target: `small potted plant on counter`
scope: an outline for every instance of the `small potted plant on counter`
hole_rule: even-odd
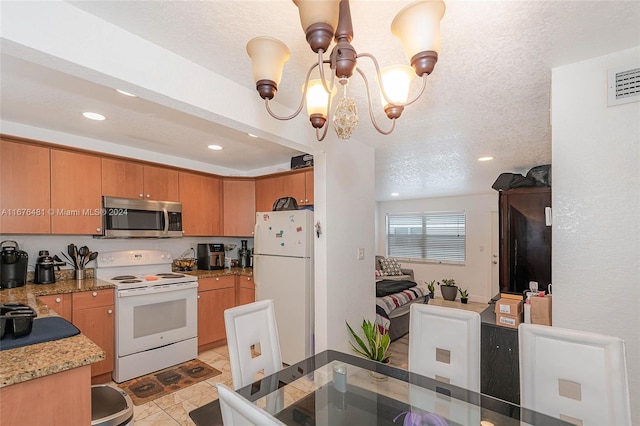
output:
[[[444,300],[454,301],[457,298],[458,288],[455,283],[455,279],[442,279],[442,282],[437,282],[440,287],[442,296]]]
[[[429,298],[432,299],[434,298],[435,285],[436,281],[434,280],[432,280],[429,284],[428,282]]]
[[[467,304],[468,300],[468,291],[467,289],[463,290],[462,289],[458,289],[459,292],[461,296],[461,303],[466,304]]]

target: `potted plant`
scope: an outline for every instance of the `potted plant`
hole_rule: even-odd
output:
[[[346,324],[351,335],[356,342],[357,346],[350,342],[350,344],[354,351],[362,357],[383,363],[389,363],[389,358],[386,354],[390,344],[390,337],[388,332],[381,333],[377,325],[363,319],[361,327],[364,334],[364,339],[359,336],[347,322]],[[377,380],[385,380],[386,376],[371,370],[370,375]]]
[[[434,298],[435,284],[436,280],[432,280],[428,285],[429,294],[429,298],[432,299]]]
[[[461,296],[461,301],[463,304],[467,304],[468,300],[468,291],[467,289],[463,290],[459,288],[458,290]]]
[[[442,283],[438,281],[438,285],[440,286],[442,297],[446,300],[453,301],[457,298],[458,288],[455,283],[455,279],[442,279]]]

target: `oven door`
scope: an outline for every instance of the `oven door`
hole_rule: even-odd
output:
[[[117,290],[116,307],[117,316],[116,325],[116,348],[117,356],[121,357],[135,353],[167,345],[184,340],[197,337],[197,282],[181,283],[121,290]]]

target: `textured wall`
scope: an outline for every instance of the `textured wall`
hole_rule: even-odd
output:
[[[639,67],[640,47],[554,69],[552,77],[553,175],[553,288],[554,292],[553,317],[554,326],[591,331],[617,336],[625,340],[631,401],[640,401],[640,232],[640,101],[607,108],[607,70],[622,67],[635,68]],[[640,424],[640,406],[631,404],[634,424]]]

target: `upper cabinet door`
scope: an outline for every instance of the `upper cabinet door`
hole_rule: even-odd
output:
[[[115,197],[128,198],[144,198],[143,178],[144,180],[143,165],[129,161],[106,158],[102,158],[102,195]]]
[[[305,205],[314,205],[314,172],[312,168],[311,170],[307,170],[304,174],[305,174]]]
[[[179,201],[179,188],[178,171],[171,169],[145,165],[130,161],[116,159],[102,158],[102,195],[126,198],[144,199],[160,201]]]
[[[208,176],[192,173],[179,172],[180,192],[180,200],[182,204],[183,232],[185,236],[218,236],[222,235],[222,179],[217,177]]]
[[[82,234],[87,235],[98,234],[102,232],[101,197],[101,158],[96,156],[52,149],[51,154],[51,208],[53,212],[51,219],[51,234]]]
[[[23,234],[50,234],[50,216],[48,211],[50,207],[50,187],[49,183],[50,165],[50,149],[37,146],[0,140],[0,233]]]
[[[255,223],[255,214],[256,210],[255,201],[255,180],[226,179],[226,177],[223,181],[223,206],[224,212],[223,216],[224,230],[223,235],[228,236],[252,236]]]
[[[179,188],[179,172],[175,170],[159,167],[144,165],[144,198],[147,199],[161,201],[180,201]]]

